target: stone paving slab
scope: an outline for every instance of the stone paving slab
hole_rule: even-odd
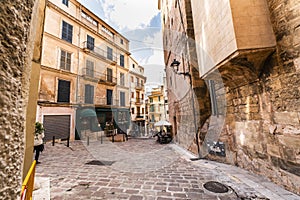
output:
[[[86,141],[77,141],[70,143],[70,147],[66,147],[66,144],[56,144],[52,146],[46,143],[45,150],[40,157],[41,164],[37,165],[36,172],[36,177],[45,177],[50,178],[50,191],[51,199],[57,200],[70,199],[102,199],[153,200],[186,199],[184,200],[215,199],[271,199],[288,199],[300,200],[300,197],[279,187],[266,179],[239,168],[224,164],[206,160],[191,161],[190,158],[195,156],[174,144],[162,145],[151,139],[131,139],[126,142],[120,142],[112,143],[108,140],[98,141],[90,141],[88,146]],[[202,185],[208,181],[217,181],[228,186],[230,192],[224,193],[214,193],[207,190]],[[34,199],[39,199],[37,195]]]

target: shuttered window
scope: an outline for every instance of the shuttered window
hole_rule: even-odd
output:
[[[70,1],[67,0],[62,0],[62,3],[67,6],[68,6],[68,2]]]
[[[120,55],[120,66],[124,67],[124,55]]]
[[[88,35],[87,36],[87,48],[93,51],[94,49],[94,38]]]
[[[94,77],[94,62],[93,61],[87,60],[86,63],[86,75],[90,77]]]
[[[94,86],[90,85],[85,85],[85,103],[89,104],[93,104],[94,102]]]
[[[60,80],[58,82],[58,91],[57,102],[70,102],[70,81]]]
[[[213,80],[208,80],[209,90],[210,94],[211,106],[212,115],[218,115],[218,110],[217,101],[215,88],[215,84]]]
[[[109,47],[107,47],[107,59],[112,60],[113,60],[113,49]]]
[[[107,95],[106,93],[107,99],[107,105],[112,105],[113,99],[113,95],[112,97],[113,91],[108,89],[107,90]]]
[[[71,53],[69,53],[63,50],[61,50],[60,65],[60,69],[61,69],[65,70],[70,71],[71,65]]]
[[[124,73],[120,73],[120,85],[123,86],[125,85],[125,77]]]
[[[72,43],[73,30],[73,26],[64,21],[63,20],[62,29],[62,39],[68,42]]]
[[[107,80],[108,82],[112,82],[113,76],[112,77],[113,73],[112,69],[108,68],[107,69]]]
[[[120,106],[125,106],[125,92],[120,92]]]

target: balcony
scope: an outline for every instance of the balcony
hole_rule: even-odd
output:
[[[144,86],[144,85],[138,82],[135,83],[135,88],[139,90],[142,90]]]
[[[139,113],[137,113],[136,118],[137,120],[141,120],[145,118],[144,117],[143,114]]]
[[[117,60],[117,56],[116,55],[112,53],[113,54],[110,54],[106,51],[91,44],[87,43],[87,41],[83,42],[83,50],[84,52],[93,54],[99,58],[100,58],[113,63],[114,64],[116,64]]]
[[[117,83],[117,78],[107,74],[98,72],[94,70],[87,68],[83,68],[82,71],[82,76],[86,79],[88,79],[92,81],[97,82],[100,84],[110,85],[111,86],[115,86]]]
[[[136,99],[135,103],[141,105],[139,104],[143,104],[143,99],[139,98],[136,98]]]
[[[79,99],[81,104],[89,104],[106,106],[119,106],[119,100],[117,99],[112,99],[110,100],[106,98],[95,96],[93,100],[93,103],[86,103],[85,100],[85,96],[80,96]]]
[[[117,99],[108,100],[107,98],[100,98],[96,96],[94,100],[95,100],[94,103],[95,105],[99,105],[114,106],[119,106],[119,100]]]

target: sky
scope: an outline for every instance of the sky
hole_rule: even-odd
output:
[[[158,0],[77,0],[116,30],[124,36],[130,41],[130,51],[132,56],[145,70],[145,75],[147,78],[147,82],[157,82],[162,83],[164,72],[163,50],[162,45],[161,20],[160,12],[158,9]]]

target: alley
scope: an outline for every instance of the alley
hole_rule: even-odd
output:
[[[118,142],[112,143],[108,140],[100,141],[90,141],[88,147],[86,141],[77,141],[70,143],[70,147],[66,147],[66,143],[57,143],[53,147],[51,143],[46,144],[45,149],[40,158],[41,164],[37,165],[36,172],[37,181],[40,178],[50,178],[50,191],[51,199],[119,199],[140,200],[189,199],[273,199],[285,199],[292,200],[300,199],[300,197],[283,189],[260,176],[252,174],[236,167],[206,160],[190,161],[191,155],[187,152],[174,144],[163,145],[159,144],[152,138],[148,139],[130,139],[126,142]],[[222,193],[214,193],[204,188],[203,184],[209,181],[216,181],[228,186],[228,192]],[[35,199],[39,198],[36,194]]]

